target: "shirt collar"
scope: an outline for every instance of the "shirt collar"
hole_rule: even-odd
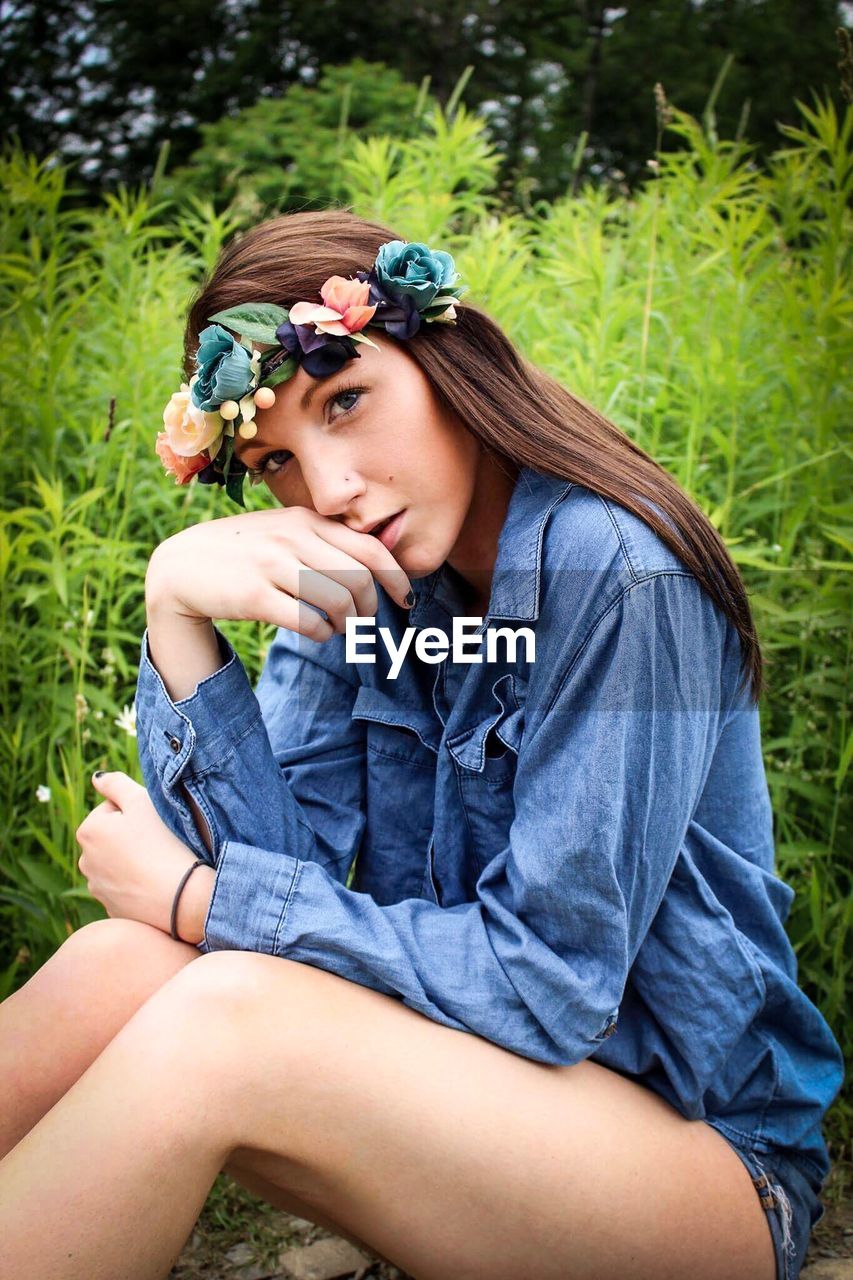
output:
[[[547,475],[523,466],[519,471],[499,537],[487,618],[514,619],[532,621],[538,618],[542,552],[545,526],[551,511],[572,487],[572,481]],[[444,603],[455,616],[464,611],[464,598],[458,586],[458,576],[446,562],[441,567],[415,583],[416,602],[407,615],[412,626],[422,626],[427,622],[433,601]]]

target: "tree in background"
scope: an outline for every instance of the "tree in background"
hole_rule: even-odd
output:
[[[798,114],[794,98],[810,102],[812,89],[841,103],[836,29],[840,24],[839,4],[829,0],[707,0],[698,8],[688,0],[656,1],[628,6],[624,18],[613,24],[596,78],[594,112],[589,125],[575,119],[576,101],[567,102],[568,123],[586,126],[601,158],[612,156],[631,178],[654,149],[655,114],[642,108],[652,84],[663,83],[669,101],[698,118],[702,115],[704,104],[726,59],[732,54],[731,66],[722,83],[714,108],[719,137],[747,137],[762,158],[780,146],[779,123],[796,124]]]
[[[413,86],[429,75],[431,92],[445,105],[466,66],[474,67],[465,92],[466,104],[485,116],[503,162],[503,192],[514,197],[520,189],[549,200],[567,190],[579,176],[641,176],[656,144],[652,86],[660,81],[674,104],[698,115],[725,63],[731,63],[715,107],[721,132],[734,135],[748,112],[748,134],[759,159],[779,144],[778,123],[796,123],[795,99],[809,101],[811,89],[833,96],[840,106],[835,32],[848,8],[836,0],[642,0],[609,7],[601,0],[431,0],[429,4],[382,0],[361,6],[334,0],[179,0],[0,0],[0,109],[5,131],[15,131],[26,149],[42,157],[55,150],[76,164],[90,190],[151,176],[160,144],[168,139],[172,164],[183,165],[207,138],[201,129],[264,101],[279,99],[294,85],[317,85],[322,69],[345,66],[357,58],[384,63]]]

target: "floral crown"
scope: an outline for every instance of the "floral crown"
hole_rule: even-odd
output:
[[[455,305],[468,286],[455,286],[459,276],[451,255],[420,243],[392,240],[381,245],[370,272],[358,271],[354,277],[331,276],[320,289],[322,304],[300,301],[289,309],[266,303],[244,303],[209,317],[210,324],[200,333],[196,356],[197,372],[172,395],[163,413],[165,430],[158,433],[155,449],[167,472],[182,486],[196,477],[200,483],[225,485],[228,496],[243,507],[242,483],[247,469],[234,452],[235,432],[245,440],[256,435],[255,410],[270,408],[275,402],[274,387],[292,378],[300,364],[311,377],[322,378],[335,374],[347,360],[359,357],[358,344],[379,348],[363,331],[368,325],[379,326],[396,339],[409,340],[425,322],[456,323]],[[255,342],[269,347],[262,353],[252,350]],[[240,335],[235,338],[223,325]],[[262,478],[252,475],[251,484]]]

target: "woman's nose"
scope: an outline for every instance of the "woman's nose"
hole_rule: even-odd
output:
[[[364,483],[355,471],[343,469],[333,472],[329,469],[324,470],[319,466],[311,475],[305,477],[311,494],[313,505],[318,514],[329,517],[345,513],[353,499],[364,493]]]

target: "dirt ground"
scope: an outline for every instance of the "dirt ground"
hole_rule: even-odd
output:
[[[170,1280],[368,1280],[412,1280],[407,1274],[363,1252],[315,1224],[272,1208],[222,1174],[213,1187],[199,1222],[172,1272]],[[835,1164],[821,1196],[827,1212],[814,1232],[800,1280],[853,1280],[853,1165]],[[533,1260],[528,1275],[518,1280],[535,1280],[537,1266]]]

